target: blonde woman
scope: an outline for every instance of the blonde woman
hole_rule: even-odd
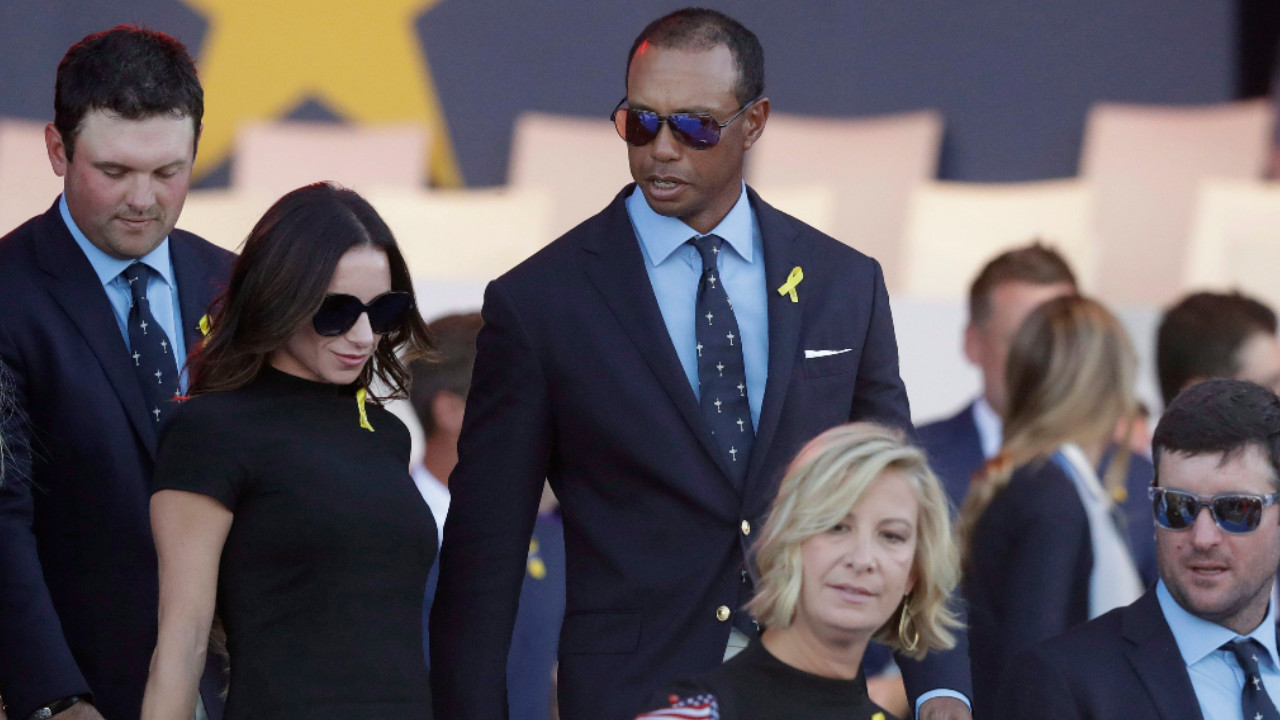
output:
[[[713,707],[721,720],[825,719],[856,720],[889,716],[869,699],[860,665],[868,642],[873,639],[914,658],[955,645],[951,630],[959,623],[946,601],[959,579],[957,552],[952,540],[947,501],[922,452],[904,441],[898,432],[869,422],[832,428],[809,443],[789,467],[753,555],[758,569],[758,592],[747,608],[765,627],[759,640],[707,676],[677,684],[654,704],[662,707],[646,717],[671,717],[674,709],[709,712]]]
[[[989,714],[1008,659],[1019,650],[1136,599],[1143,591],[1126,538],[1116,519],[1116,499],[1122,496],[1128,462],[1127,451],[1120,448],[1103,481],[1094,470],[1110,447],[1117,426],[1132,418],[1138,406],[1133,388],[1137,357],[1119,320],[1097,302],[1077,295],[1048,301],[1029,316],[1012,340],[1006,371],[1007,406],[1002,451],[974,476],[960,516],[973,685],[975,718]]]

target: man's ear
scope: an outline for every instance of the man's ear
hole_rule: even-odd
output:
[[[971,364],[981,367],[985,353],[985,340],[981,334],[981,330],[971,323],[966,326],[964,337],[964,354]]]
[[[465,399],[454,393],[446,390],[439,390],[432,399],[431,409],[437,429],[455,435],[460,434],[465,408]]]
[[[744,115],[745,129],[743,141],[743,150],[749,149],[761,136],[770,113],[770,100],[766,97],[762,97],[749,108]]]
[[[46,125],[44,131],[47,153],[54,173],[60,177],[65,177],[69,162],[66,146],[60,133],[52,121]]]

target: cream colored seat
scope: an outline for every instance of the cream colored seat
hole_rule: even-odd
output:
[[[829,234],[882,262],[890,288],[897,288],[903,269],[902,237],[911,191],[921,183],[935,177],[944,123],[939,113],[929,110],[888,116],[842,119],[819,118],[773,113],[760,139],[747,154],[749,182],[754,186],[776,188],[792,185],[829,184],[834,190],[838,207]],[[761,196],[772,204],[774,195],[772,191]]]
[[[279,197],[274,193],[219,189],[215,190],[193,190],[188,193],[178,224],[179,228],[192,232],[225,249],[238,253],[249,233],[266,211]]]
[[[552,195],[546,191],[524,190],[464,190],[428,191],[378,190],[365,195],[394,232],[415,281],[436,280],[468,284],[477,281],[488,281],[508,270],[544,246],[551,238],[548,230],[552,209]]]
[[[1091,289],[1096,272],[1092,189],[1079,179],[1005,184],[984,184],[933,182],[918,187],[912,196],[906,231],[905,295],[916,300],[964,301],[970,282],[984,264],[999,252],[1038,239],[1060,251],[1071,264],[1084,288]]]
[[[1268,158],[1273,112],[1265,100],[1187,107],[1100,104],[1091,108],[1085,130],[1079,173],[1097,188],[1097,214],[1100,245],[1098,294],[1110,301],[1129,304],[1164,305],[1179,294],[1194,201],[1199,183],[1207,178],[1260,179]]]
[[[237,131],[230,186],[238,190],[279,196],[293,189],[322,180],[330,180],[361,192],[387,187],[414,189],[425,187],[429,148],[428,130],[425,126],[414,124],[377,125],[285,121],[247,123]]]
[[[519,190],[536,190],[550,193],[554,205],[549,227],[552,237],[560,235],[603,209],[631,179],[625,143],[618,135],[608,117],[568,116],[526,111],[516,119],[509,163],[508,187]]]
[[[63,188],[62,178],[54,174],[48,158],[44,137],[44,123],[0,117],[0,237],[27,220],[48,210]]]
[[[1276,279],[1280,268],[1280,182],[1213,180],[1203,183],[1198,194],[1186,263],[1185,284],[1188,289],[1222,289],[1235,288],[1263,300],[1273,307],[1280,307],[1280,282]]]

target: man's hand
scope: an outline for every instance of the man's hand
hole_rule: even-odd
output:
[[[73,705],[69,708],[53,716],[58,720],[105,720],[103,717],[90,702],[83,700]]]
[[[936,697],[928,700],[921,705],[918,720],[972,720],[972,715],[968,706],[962,701],[953,697]]]

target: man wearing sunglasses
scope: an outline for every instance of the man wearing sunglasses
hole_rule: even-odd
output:
[[[742,182],[745,153],[761,138],[771,107],[764,94],[763,53],[755,34],[717,11],[688,9],[660,18],[639,34],[628,58],[625,96],[611,114],[635,180],[605,209],[488,287],[472,388],[469,394],[431,624],[432,685],[436,716],[443,718],[505,718],[505,662],[541,487],[548,477],[562,504],[567,556],[567,604],[559,650],[560,713],[567,720],[631,720],[653,693],[675,678],[705,673],[759,632],[742,608],[753,592],[748,552],[786,465],[805,442],[831,426],[864,417],[908,428],[910,417],[882,273],[876,262],[769,206]],[[907,671],[914,696],[939,687],[967,691],[967,659],[961,650],[947,667],[960,667],[954,682]],[[969,715],[961,698],[936,696],[925,703],[924,717],[962,717]]]
[[[1140,599],[1034,647],[1017,660],[1002,685],[1002,718],[1079,718],[1129,720],[1185,718],[1263,720],[1278,718],[1275,702],[1280,696],[1280,668],[1276,637],[1276,608],[1269,602],[1280,556],[1280,400],[1270,390],[1239,380],[1209,380],[1184,391],[1170,404],[1155,431],[1153,445],[1157,474],[1149,494],[1155,522],[1160,581]]]

